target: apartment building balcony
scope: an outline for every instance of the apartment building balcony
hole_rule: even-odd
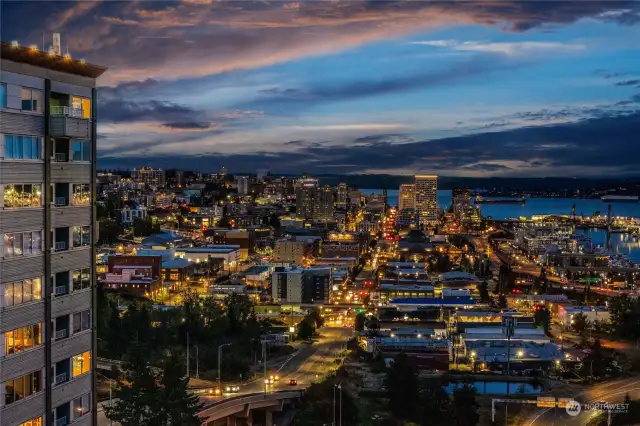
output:
[[[66,272],[59,272],[55,274],[54,289],[54,296],[57,297],[63,296],[68,294],[70,289],[70,285],[69,272],[65,271]]]
[[[75,108],[64,106],[52,106],[50,112],[50,125],[49,130],[51,135],[55,137],[89,138],[91,135],[91,120],[83,117],[83,113],[82,109]]]

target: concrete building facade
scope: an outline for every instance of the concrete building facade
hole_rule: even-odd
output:
[[[0,292],[0,383],[0,422],[3,426],[68,424],[83,426],[96,424],[94,363],[96,346],[94,309],[96,304],[95,240],[96,128],[96,79],[105,72],[105,68],[6,43],[1,43],[0,76]]]

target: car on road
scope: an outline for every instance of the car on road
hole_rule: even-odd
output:
[[[240,388],[239,386],[235,385],[229,385],[225,386],[225,393],[235,393],[239,392]]]
[[[292,386],[296,386],[297,384],[297,380],[292,378],[292,379],[289,380],[289,385]]]

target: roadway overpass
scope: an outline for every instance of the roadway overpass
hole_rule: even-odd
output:
[[[273,413],[282,411],[285,406],[297,402],[303,395],[305,390],[289,390],[267,393],[259,393],[247,394],[222,400],[216,401],[204,407],[199,414],[203,421],[203,426],[273,426]]]

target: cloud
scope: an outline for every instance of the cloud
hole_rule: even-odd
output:
[[[501,164],[491,163],[475,163],[477,164],[467,165],[462,168],[468,170],[478,171],[485,172],[501,172],[505,171],[512,170],[512,168]]]
[[[170,2],[42,2],[35,8],[13,2],[2,2],[2,39],[26,39],[26,43],[40,43],[41,31],[28,28],[47,28],[53,24],[62,31],[72,53],[89,61],[107,66],[109,70],[101,79],[104,83],[152,79],[169,80],[210,75],[233,70],[255,68],[302,58],[344,51],[364,44],[395,37],[400,37],[447,25],[484,25],[515,32],[568,24],[584,18],[629,25],[637,18],[640,5],[632,1],[559,1],[555,2],[478,0],[474,2],[356,1],[306,2],[297,3],[220,1]],[[510,52],[511,47],[494,43],[468,47],[475,50]],[[541,46],[528,45],[530,50]]]
[[[582,176],[636,174],[639,169],[640,147],[635,138],[640,130],[640,110],[625,116],[594,118],[577,122],[524,128],[505,131],[479,133],[470,135],[417,141],[405,134],[406,143],[395,144],[375,143],[386,135],[372,135],[357,143],[342,145],[301,141],[289,141],[297,150],[286,152],[268,152],[237,154],[226,153],[215,150],[188,157],[184,162],[190,168],[209,170],[212,164],[223,162],[232,170],[244,171],[267,167],[275,172],[292,173],[308,172],[321,173],[332,165],[339,164],[341,173],[381,173],[401,170],[408,175],[419,171],[453,175],[556,176],[560,174]],[[145,163],[168,167],[180,167],[180,158],[157,156],[144,157]],[[101,164],[138,164],[142,160],[133,154],[115,159],[101,159]],[[610,140],[616,140],[616,149],[611,149]]]
[[[316,103],[333,102],[378,96],[424,88],[448,85],[455,82],[503,70],[509,70],[522,66],[518,64],[512,64],[501,61],[493,55],[477,55],[465,61],[459,62],[439,70],[402,75],[373,80],[358,80],[344,84],[328,85],[319,85],[314,87],[302,88],[279,89],[275,91],[268,91],[274,96],[262,96],[254,101],[248,103],[249,106],[255,105],[262,107],[277,105],[296,105],[296,107],[309,107]],[[263,90],[260,94],[266,94]]]
[[[634,80],[630,80],[618,82],[614,85],[619,86],[640,86],[640,79],[636,79]]]
[[[529,58],[534,55],[559,54],[564,54],[582,51],[586,49],[586,45],[575,43],[545,42],[528,41],[518,42],[495,42],[465,41],[461,42],[456,40],[434,40],[430,41],[418,41],[410,43],[416,45],[422,45],[449,48],[460,51],[469,51],[502,54],[508,56],[526,57]]]
[[[220,128],[220,126],[214,123],[210,123],[191,121],[183,121],[181,122],[175,122],[163,123],[162,127],[173,130],[199,131],[209,130],[213,127]]]
[[[196,112],[195,110],[187,106],[167,101],[161,101],[155,100],[138,102],[134,101],[119,99],[107,100],[98,103],[98,119],[102,122],[125,122],[148,121],[158,121],[165,122],[168,120],[184,120],[192,119]]]

